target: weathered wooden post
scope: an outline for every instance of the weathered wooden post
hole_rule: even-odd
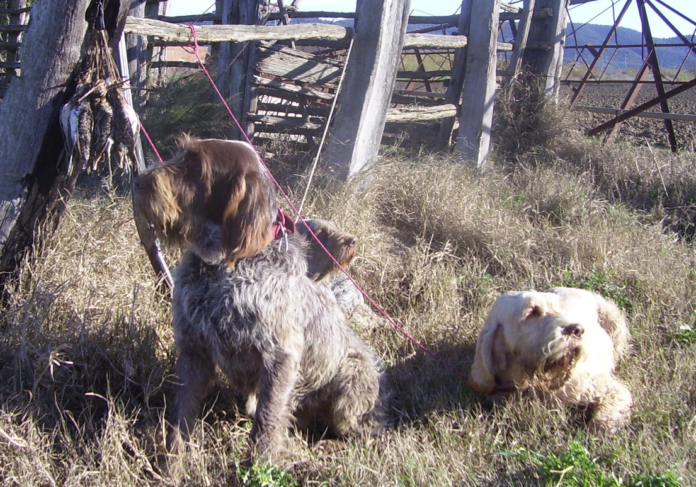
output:
[[[147,42],[144,46],[145,50],[145,55],[146,83],[152,83],[152,72],[149,68],[150,64],[154,59],[163,60],[166,58],[166,47],[155,47],[153,38],[148,38]],[[144,14],[145,18],[157,19],[161,15],[166,15],[168,4],[166,0],[145,0],[145,9]],[[157,81],[161,81],[166,72],[166,68],[160,68],[157,72]]]
[[[354,42],[346,70],[342,91],[339,95],[339,109],[332,128],[326,158],[328,169],[340,180],[346,180],[374,161],[377,156],[386,120],[386,114],[393,90],[410,9],[410,0],[365,0],[358,3],[358,18],[356,22]]]
[[[466,66],[467,47],[455,49],[455,52],[450,82],[445,95],[445,104],[453,104],[458,107],[462,92]],[[455,119],[455,117],[442,119],[435,147],[435,150],[443,150],[449,146]],[[469,37],[469,28],[471,17],[472,0],[463,0],[458,27],[458,34]]]
[[[530,82],[536,84],[535,91],[544,98],[556,100],[560,86],[560,78],[563,61],[563,54],[565,42],[566,16],[566,9],[570,0],[535,0],[534,12],[540,14],[533,17],[527,41],[527,46],[524,52],[522,64],[525,72],[531,75]],[[542,11],[551,12],[551,15],[543,15]]]
[[[460,120],[457,142],[457,152],[459,159],[480,169],[486,162],[489,152],[496,84],[497,46],[500,0],[472,0],[472,11],[467,48],[467,55]]]
[[[251,101],[250,82],[249,78],[253,76],[257,43],[252,41],[238,43],[226,42],[220,44],[218,54],[218,70],[217,85],[239,122],[242,123]],[[222,24],[255,25],[260,24],[261,10],[265,2],[257,0],[223,0],[217,4],[221,5]],[[253,124],[244,124],[243,129],[249,137],[253,136]],[[231,129],[229,138],[238,138],[242,136],[236,126]]]
[[[126,34],[125,37],[128,65],[132,90],[133,105],[137,112],[141,112],[146,99],[146,93],[145,89],[147,80],[147,49],[149,44],[148,37],[130,34]],[[134,17],[145,17],[146,0],[135,0],[132,5],[128,15]]]
[[[532,15],[534,10],[535,0],[524,0],[522,12],[522,15],[514,41],[514,45],[512,58],[506,72],[506,83],[509,85],[513,83],[519,74],[521,67],[524,54],[532,21]]]

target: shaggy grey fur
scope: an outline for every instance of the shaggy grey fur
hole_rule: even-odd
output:
[[[287,428],[294,421],[299,428],[316,422],[341,435],[359,430],[362,425],[380,425],[384,394],[381,362],[370,347],[363,343],[347,324],[345,317],[328,287],[318,285],[308,278],[305,251],[306,243],[301,236],[289,234],[287,244],[281,239],[274,241],[258,256],[238,260],[236,271],[230,271],[224,260],[224,254],[216,255],[216,240],[214,228],[208,238],[201,238],[192,252],[187,252],[174,274],[173,319],[178,356],[176,368],[180,383],[176,397],[176,420],[169,446],[187,436],[214,375],[216,364],[227,375],[234,390],[247,398],[247,412],[255,419],[251,434],[252,453],[255,459],[272,460],[282,453]]]

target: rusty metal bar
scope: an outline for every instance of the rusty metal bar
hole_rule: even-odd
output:
[[[638,83],[646,85],[653,85],[657,83],[653,80],[646,80],[642,81],[630,80],[613,80],[610,79],[606,80],[589,80],[585,83],[590,84],[631,84]],[[670,80],[664,83],[674,85],[679,85],[684,84],[689,82],[685,81],[674,81]],[[577,83],[580,79],[568,79],[563,82],[567,84]]]
[[[693,20],[680,12],[679,12],[669,5],[665,3],[661,0],[655,0],[655,1],[669,10],[683,19],[687,21],[693,25],[696,26],[696,21]]]
[[[676,28],[664,15],[664,14],[655,7],[650,0],[646,0],[647,3],[653,10],[670,28],[676,35],[678,37],[683,41],[685,46],[690,47],[692,52],[696,53],[696,47],[695,49],[696,44],[693,43],[676,29]]]
[[[611,39],[615,34],[621,21],[626,13],[632,1],[633,0],[627,0],[618,17],[610,30],[598,52],[585,75],[576,89],[570,101],[571,108],[576,102],[584,89],[587,80],[593,74],[593,70],[599,62]]]
[[[650,74],[649,66],[644,62],[641,68],[634,79],[636,81],[630,89],[621,106],[622,109],[631,109],[643,85],[639,82],[646,79]],[[605,142],[612,142],[617,136],[623,122],[619,122],[614,125],[605,140]]]
[[[664,99],[668,99],[673,97],[696,86],[696,78],[677,87],[667,92],[662,96],[655,98],[632,109],[588,131],[587,135],[592,136],[597,135],[609,129],[619,122],[622,122],[660,103]]]
[[[696,47],[696,43],[687,40],[685,43],[670,43],[660,44],[656,43],[654,47],[689,47],[692,48]],[[653,47],[653,46],[649,46],[646,44],[611,44],[606,47],[610,49],[627,48],[634,48]],[[564,49],[588,49],[596,46],[580,45],[566,45]]]
[[[662,77],[656,50],[652,49],[646,58],[646,62],[652,70],[653,77],[656,83],[655,87],[658,95],[660,107],[663,113],[669,113],[669,107],[667,102],[667,98],[664,97],[665,91],[662,81]],[[654,45],[654,40],[652,35],[645,5],[645,0],[637,0],[637,4],[643,29],[644,38],[647,44]],[[665,119],[664,124],[667,131],[671,151],[676,153],[677,147],[676,136],[673,125],[671,120]]]

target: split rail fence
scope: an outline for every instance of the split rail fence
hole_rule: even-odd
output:
[[[197,41],[210,55],[206,63],[217,61],[217,83],[250,137],[262,137],[266,134],[289,134],[313,145],[329,123],[332,128],[327,158],[337,159],[338,176],[345,179],[376,158],[386,122],[440,121],[437,149],[448,148],[456,138],[458,151],[463,158],[479,166],[486,161],[496,86],[515,78],[523,67],[545,78],[544,90],[552,95],[557,92],[567,0],[525,0],[521,9],[493,0],[463,0],[461,14],[449,16],[408,16],[408,0],[393,6],[383,0],[359,1],[360,11],[353,13],[301,12],[279,0],[270,5],[267,0],[217,0],[216,13],[182,17],[166,16],[167,1],[135,0],[125,27],[131,84],[136,88],[146,88],[162,69],[190,69],[198,66],[188,60],[167,60],[163,55],[169,47],[194,44],[190,24],[195,24]],[[16,55],[29,11],[26,0],[12,0],[11,24],[0,26],[3,76],[0,80],[0,91],[20,66]],[[500,25],[507,21],[514,30],[514,42],[498,42]],[[504,51],[512,56],[507,71],[497,72],[497,56]],[[135,108],[145,103],[144,90],[135,89]],[[337,100],[335,119],[328,120],[331,105]],[[351,60],[345,66],[347,51],[353,42]],[[345,84],[338,95],[338,82],[344,76]],[[327,23],[327,19],[344,19],[340,22]]]

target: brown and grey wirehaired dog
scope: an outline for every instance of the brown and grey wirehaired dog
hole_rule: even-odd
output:
[[[328,280],[340,270],[334,259],[343,267],[347,267],[356,255],[357,238],[341,230],[332,221],[317,219],[299,220],[296,224],[297,232],[304,236],[309,244],[307,257],[308,263],[308,275],[317,282]],[[312,233],[319,239],[321,245],[317,242]],[[334,258],[333,260],[327,253],[327,249]]]
[[[593,292],[571,288],[554,288],[544,292],[512,292],[504,294],[497,299],[478,338],[475,357],[468,383],[477,392],[488,394],[509,389],[542,391],[566,403],[590,408],[591,418],[590,426],[597,431],[610,432],[629,418],[633,399],[628,388],[613,375],[615,365],[627,353],[629,333],[624,315],[614,303]]]
[[[252,454],[255,460],[275,460],[282,454],[288,427],[293,424],[300,428],[313,424],[326,427],[340,435],[378,426],[381,421],[384,393],[381,362],[372,350],[351,329],[327,286],[317,284],[307,277],[306,240],[297,234],[288,234],[287,241],[276,239],[256,257],[239,259],[234,272],[224,263],[224,256],[214,259],[215,250],[198,248],[206,258],[205,262],[197,253],[188,252],[174,273],[173,320],[178,357],[176,369],[180,383],[176,397],[176,416],[174,430],[170,436],[170,446],[175,446],[187,436],[214,375],[216,365],[226,374],[232,387],[246,403],[246,411],[254,419],[251,434]],[[215,238],[205,238],[214,245]]]
[[[183,135],[178,141],[179,152],[170,160],[161,165],[157,165],[134,180],[134,198],[136,206],[154,226],[158,233],[169,243],[180,244],[190,247],[196,244],[198,237],[206,223],[214,223],[222,226],[222,244],[225,250],[227,263],[232,269],[239,258],[256,256],[270,243],[272,226],[277,210],[273,185],[255,150],[246,142],[211,139],[197,139]]]

